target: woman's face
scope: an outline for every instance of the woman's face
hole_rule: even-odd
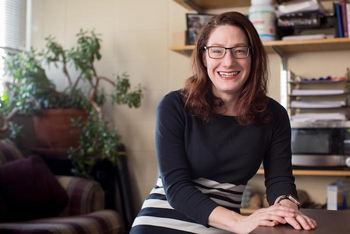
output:
[[[209,57],[208,50],[205,50],[204,63],[207,68],[208,75],[213,84],[213,92],[215,96],[225,99],[230,98],[238,99],[238,98],[243,86],[247,80],[250,74],[251,64],[251,58],[250,54],[247,58],[235,58],[232,54],[232,50],[226,50],[226,53],[222,59],[214,59]],[[224,25],[217,28],[212,32],[207,43],[206,47],[217,46],[228,48],[235,47],[245,47],[249,46],[248,39],[243,30],[236,26]],[[240,51],[236,52],[240,54]]]

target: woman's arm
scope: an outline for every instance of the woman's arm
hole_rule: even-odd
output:
[[[267,197],[270,204],[276,204],[282,195],[292,194],[294,198],[297,197],[296,189],[292,172],[292,166],[291,159],[292,155],[291,148],[291,129],[288,115],[285,109],[274,101],[269,105],[273,113],[273,130],[270,147],[264,158],[265,180]],[[298,210],[298,206],[288,199],[284,199],[279,202],[282,206],[293,208],[295,211],[295,217],[285,217],[286,222],[288,223],[296,229],[301,229],[310,230],[316,228],[317,224],[314,220],[304,215]]]
[[[286,224],[285,216],[292,219],[295,216],[293,208],[286,207],[279,204],[276,204],[267,208],[263,208],[256,211],[252,214],[248,216],[244,216],[237,213],[229,210],[222,207],[216,207],[210,215],[208,220],[208,224],[215,227],[232,232],[237,233],[249,233],[255,229],[259,226],[267,226],[272,227],[278,225],[279,223]]]
[[[219,205],[205,195],[194,186],[191,176],[191,167],[188,161],[185,148],[186,140],[184,136],[186,128],[186,115],[179,95],[173,92],[164,97],[157,107],[156,124],[156,131],[155,135],[156,141],[156,150],[160,173],[167,199],[170,205],[176,210],[193,220],[203,225],[207,225],[208,218],[213,209]]]

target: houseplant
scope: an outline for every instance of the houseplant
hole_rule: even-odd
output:
[[[63,110],[77,110],[83,113],[73,120],[72,127],[80,129],[77,145],[70,148],[68,153],[72,160],[77,175],[88,176],[94,164],[97,160],[106,158],[116,165],[118,161],[118,149],[119,139],[114,130],[109,129],[107,123],[103,118],[103,113],[101,108],[109,96],[114,104],[126,104],[131,108],[140,106],[142,91],[140,86],[131,92],[128,76],[125,72],[114,79],[98,75],[94,62],[102,58],[100,51],[100,37],[93,31],[80,30],[77,36],[77,46],[66,50],[51,36],[46,38],[46,46],[40,53],[33,49],[5,58],[6,71],[13,79],[5,84],[7,89],[0,99],[0,111],[4,127],[18,113],[35,116],[42,116],[44,111]],[[64,90],[58,91],[55,85],[47,76],[43,65],[46,61],[47,65],[54,65],[62,68],[62,72],[68,84]],[[104,81],[115,88],[113,94],[106,93],[101,85]],[[74,66],[79,75],[73,78],[69,71],[70,64]],[[18,128],[11,128],[18,131]]]

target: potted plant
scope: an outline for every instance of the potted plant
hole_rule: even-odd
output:
[[[107,123],[103,118],[102,106],[109,96],[114,104],[126,104],[131,108],[140,106],[142,91],[140,86],[131,92],[128,76],[125,72],[114,79],[98,75],[94,62],[101,59],[100,48],[101,38],[93,31],[87,31],[81,30],[77,35],[77,46],[66,50],[52,37],[47,37],[45,49],[40,52],[32,49],[5,59],[6,72],[14,79],[6,83],[7,89],[0,99],[0,129],[4,130],[8,125],[13,133],[19,133],[19,126],[8,124],[15,115],[19,113],[33,116],[33,124],[38,126],[40,130],[44,130],[42,143],[38,140],[42,147],[50,147],[55,151],[63,150],[68,151],[69,156],[72,160],[75,174],[88,177],[96,161],[100,159],[107,159],[116,166],[118,162],[118,151],[119,139],[114,130],[109,129]],[[64,90],[58,91],[53,83],[47,76],[43,66],[44,62],[62,68],[62,72],[68,84]],[[56,139],[49,141],[47,146],[45,142],[49,136],[56,136],[63,132],[63,139],[68,139],[68,144],[55,143]],[[106,93],[100,85],[105,82],[114,87],[114,92],[110,94]],[[78,77],[72,77],[68,68],[72,64],[78,72]],[[54,133],[53,126],[67,128],[65,132],[61,129]],[[48,121],[48,117],[54,117],[53,123]],[[40,131],[36,135],[40,138]],[[45,127],[50,128],[45,131]]]

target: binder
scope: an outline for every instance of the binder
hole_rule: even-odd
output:
[[[333,5],[335,21],[336,21],[336,26],[335,37],[343,37],[343,33],[342,18],[341,11],[339,3],[334,2]]]
[[[339,4],[341,9],[341,17],[342,21],[343,35],[344,37],[348,37],[348,30],[347,17],[346,0],[339,0]]]

